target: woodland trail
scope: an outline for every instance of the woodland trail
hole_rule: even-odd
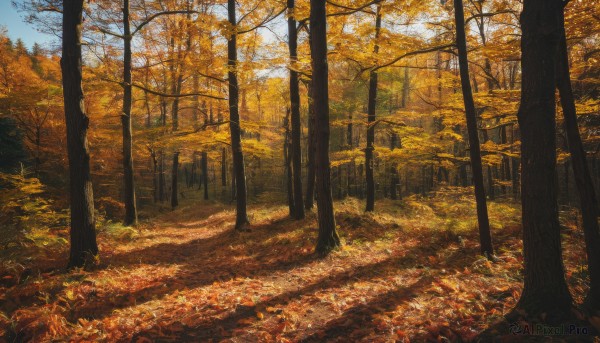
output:
[[[454,227],[450,219],[439,217],[425,207],[409,210],[395,206],[376,214],[363,214],[355,200],[338,204],[337,218],[344,246],[325,259],[317,259],[313,253],[316,230],[315,213],[302,221],[291,221],[284,206],[252,208],[250,232],[233,232],[234,212],[220,205],[185,207],[163,215],[142,227],[138,235],[129,241],[116,243],[100,238],[101,248],[100,265],[89,271],[43,274],[7,291],[4,307],[15,324],[13,335],[19,340],[38,340],[67,339],[71,341],[176,341],[291,342],[350,341],[379,342],[408,339],[419,342],[429,339],[471,340],[487,327],[497,322],[513,307],[521,289],[518,226],[505,225],[496,235],[500,263],[492,263],[479,256],[475,230],[463,231]],[[569,274],[569,280],[577,295],[583,292],[578,275]],[[511,214],[505,209],[491,213],[495,220]],[[571,259],[570,270],[576,269],[577,260]]]

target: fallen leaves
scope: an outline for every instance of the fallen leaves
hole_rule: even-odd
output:
[[[234,219],[234,212],[209,209],[196,216],[182,210],[169,214],[153,228],[148,228],[130,242],[121,243],[101,259],[105,265],[97,270],[63,274],[45,273],[21,285],[6,288],[4,299],[13,301],[13,306],[0,315],[0,334],[11,335],[38,341],[59,340],[80,341],[130,341],[143,343],[156,340],[169,341],[233,341],[290,342],[302,340],[381,341],[470,340],[514,306],[521,292],[521,263],[520,244],[512,228],[497,232],[500,262],[492,263],[478,255],[476,233],[460,231],[460,235],[435,226],[440,223],[448,223],[448,218],[415,219],[411,214],[399,215],[395,209],[380,209],[381,213],[365,216],[356,203],[345,202],[339,212],[342,239],[353,244],[322,260],[312,258],[312,244],[316,234],[313,216],[301,222],[285,220],[286,210],[280,207],[258,213],[251,233],[243,236],[228,234]],[[572,271],[578,256],[572,251],[582,242],[568,235],[567,268]],[[582,297],[581,274],[573,272],[569,281],[575,285],[575,297]],[[458,204],[452,204],[451,213],[470,213]],[[420,208],[441,210],[447,207],[423,203]],[[501,222],[503,213],[491,212],[492,219]],[[355,226],[352,230],[346,230],[344,223]],[[594,325],[600,325],[600,319],[593,317]]]

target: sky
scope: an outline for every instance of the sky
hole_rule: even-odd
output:
[[[31,48],[35,42],[45,45],[53,39],[54,37],[37,32],[31,25],[24,22],[22,13],[18,13],[16,9],[12,5],[10,0],[0,0],[0,26],[1,26],[8,30],[8,36],[14,41],[21,37],[27,47]]]

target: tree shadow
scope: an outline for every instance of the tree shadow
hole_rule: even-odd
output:
[[[421,278],[411,285],[402,287],[380,294],[376,297],[365,304],[360,304],[345,311],[341,316],[334,319],[325,324],[323,328],[299,340],[299,342],[320,342],[334,340],[338,338],[343,338],[347,341],[357,341],[369,336],[372,332],[384,334],[380,329],[374,319],[374,315],[393,310],[399,305],[410,300],[415,297],[415,292],[424,288],[433,281],[432,277],[427,276]]]
[[[253,277],[270,274],[276,271],[285,271],[296,268],[313,261],[317,258],[311,250],[305,251],[299,250],[292,254],[283,254],[283,250],[289,250],[291,245],[293,249],[298,250],[291,241],[284,239],[272,241],[274,237],[300,229],[306,223],[284,218],[278,218],[270,223],[251,226],[251,232],[237,232],[233,228],[224,229],[212,236],[192,240],[183,244],[169,243],[162,243],[120,254],[116,254],[107,259],[103,268],[130,268],[137,265],[179,265],[178,272],[157,279],[154,285],[131,292],[106,292],[106,297],[95,297],[91,302],[80,305],[69,317],[73,322],[82,317],[93,319],[100,319],[107,316],[115,310],[141,304],[147,301],[178,291],[200,287],[221,281],[227,281],[237,277]]]
[[[170,335],[181,341],[200,341],[224,339],[233,336],[233,331],[248,326],[256,317],[257,308],[280,307],[285,306],[296,299],[323,290],[336,288],[348,283],[369,280],[387,273],[397,271],[401,268],[417,264],[419,255],[427,253],[431,251],[429,246],[426,247],[416,247],[407,252],[402,256],[393,256],[382,261],[359,266],[342,272],[338,272],[297,289],[284,292],[257,303],[253,306],[238,305],[234,311],[222,318],[203,317],[192,327],[186,326],[181,330],[182,323],[176,322],[169,326],[160,326],[160,332]],[[415,291],[430,282],[429,278],[423,278],[409,287],[398,289],[377,297],[373,305],[366,304],[364,308],[381,308],[379,303],[383,303],[386,295],[396,294],[398,304]],[[134,335],[133,339],[141,337],[152,337],[159,328],[154,327]],[[449,246],[453,242],[441,239],[436,241],[434,245],[440,249]],[[354,311],[363,308],[359,306]]]

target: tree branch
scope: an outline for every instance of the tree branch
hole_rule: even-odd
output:
[[[132,37],[134,35],[138,32],[145,26],[158,17],[165,15],[178,14],[197,14],[201,12],[189,10],[177,10],[175,11],[166,11],[157,13],[152,15],[136,26],[135,30],[131,33]]]

